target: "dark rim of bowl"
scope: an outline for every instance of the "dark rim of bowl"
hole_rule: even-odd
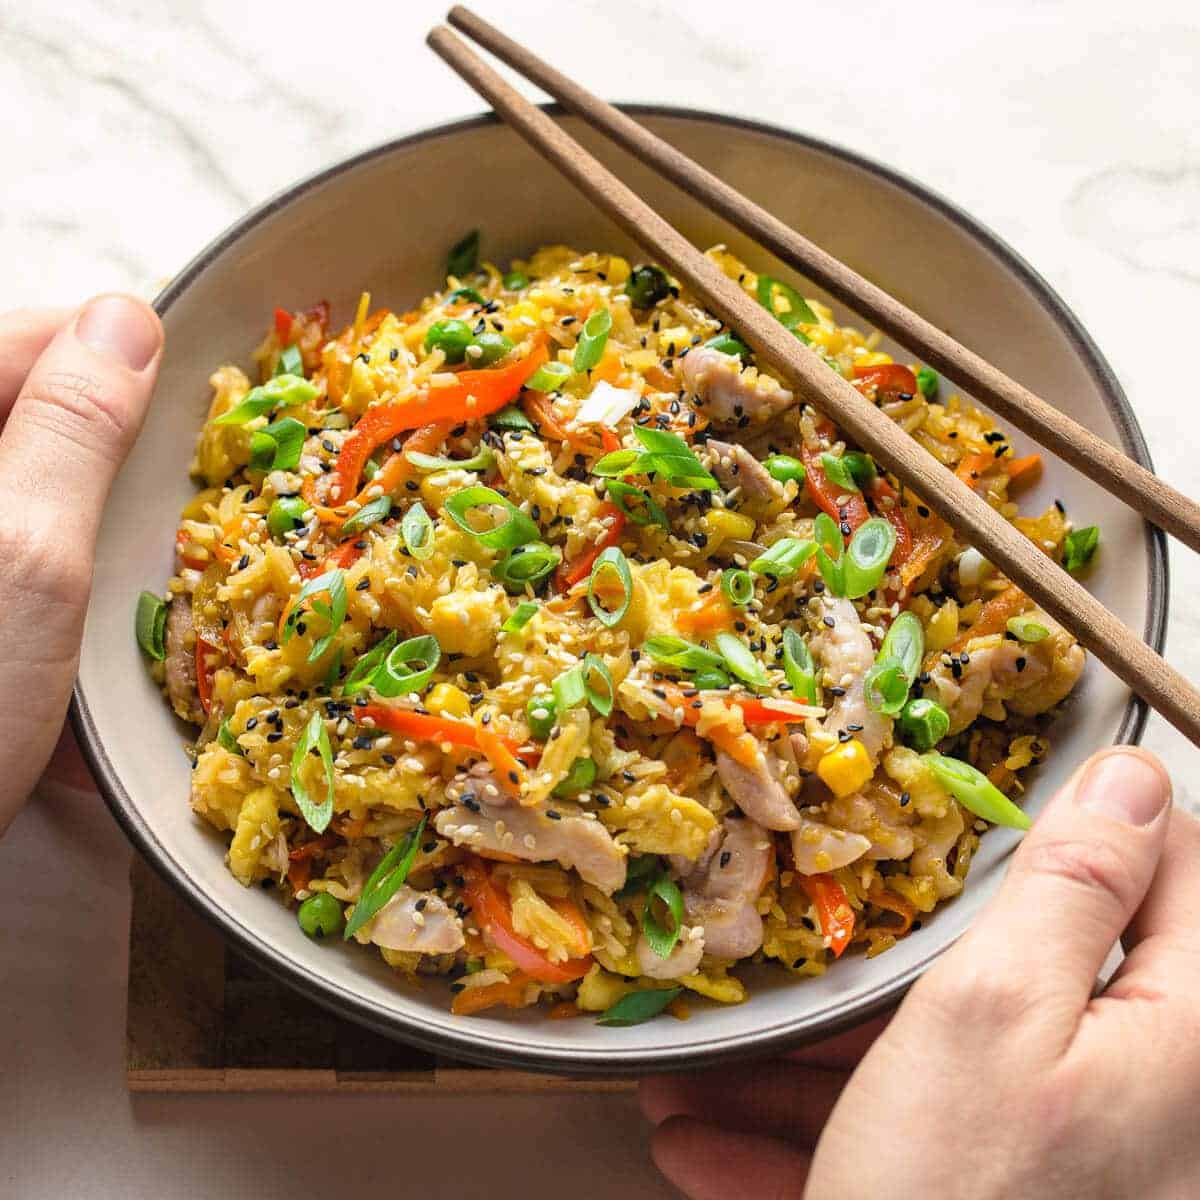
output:
[[[519,1027],[509,1044],[488,1035],[432,1031],[409,1017],[381,1014],[374,1006],[340,986],[305,975],[273,947],[260,943],[177,866],[133,804],[102,746],[82,686],[76,682],[71,712],[72,725],[87,761],[115,818],[138,850],[179,893],[243,952],[273,975],[329,1009],[380,1032],[430,1050],[486,1065],[597,1075],[648,1073],[760,1056],[852,1028],[897,1002],[944,949],[939,949],[847,1007],[835,1002],[797,1024],[786,1022],[761,1031],[716,1038],[685,1047],[623,1050],[616,1045],[596,1051],[527,1049],[520,1045]],[[690,120],[734,128],[793,143],[847,163],[905,191],[949,220],[988,250],[1029,289],[1067,337],[1097,383],[1120,434],[1123,450],[1150,470],[1153,466],[1141,429],[1117,378],[1085,329],[1052,287],[1008,244],[953,203],[899,171],[827,141],[758,121],[668,105],[621,105],[632,116]],[[313,188],[370,161],[425,142],[500,123],[496,115],[489,113],[430,128],[372,147],[317,172],[277,193],[229,227],[183,268],[154,301],[162,315],[212,261],[250,229]],[[1169,585],[1165,534],[1147,523],[1150,591],[1144,639],[1159,652],[1164,645]],[[1131,696],[1113,741],[1135,744],[1141,737],[1149,711],[1143,701]],[[568,115],[559,105],[541,106],[555,117]]]

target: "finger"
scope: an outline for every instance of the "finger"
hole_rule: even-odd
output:
[[[783,1138],[814,1145],[850,1074],[809,1068],[785,1062],[771,1062],[679,1075],[646,1078],[639,1086],[639,1099],[644,1115],[656,1125],[676,1115],[744,1132]]]
[[[76,667],[97,528],[110,485],[141,424],[149,402],[162,346],[162,328],[151,308],[130,297],[106,296],[93,300],[52,339],[29,373],[0,435],[0,610],[5,615],[0,627],[0,729],[0,831],[41,774],[60,729]]]
[[[789,1053],[785,1057],[790,1061],[827,1070],[852,1070],[867,1052],[876,1039],[886,1029],[895,1011],[891,1010],[884,1015],[839,1035]]]
[[[1015,1017],[1025,1008],[1040,1011],[1048,1035],[1073,1029],[1088,1002],[1100,967],[1144,899],[1160,859],[1167,827],[1171,787],[1166,771],[1152,755],[1132,747],[1119,747],[1095,754],[1054,798],[1015,855],[1004,884],[967,937],[938,966],[940,976],[954,975],[980,1002],[984,996],[1003,997]]]
[[[684,1117],[666,1120],[651,1136],[651,1154],[659,1170],[691,1200],[725,1200],[739,1196],[770,1197],[774,1200],[801,1200],[810,1163],[808,1154],[775,1139],[731,1132]]]
[[[60,308],[22,309],[0,314],[0,425],[2,425],[22,385],[37,359],[63,324],[71,317],[72,310]]]

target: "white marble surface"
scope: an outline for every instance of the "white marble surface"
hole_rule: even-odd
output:
[[[1160,473],[1193,495],[1198,489],[1194,339],[1200,305],[1200,24],[1190,0],[1055,0],[911,5],[609,0],[565,5],[559,0],[478,1],[479,9],[603,94],[616,99],[675,101],[789,124],[900,166],[974,213],[1022,252],[1069,301],[1111,361],[1137,409]],[[295,177],[395,133],[475,112],[480,104],[421,44],[443,7],[434,0],[328,5],[72,0],[71,5],[0,0],[0,151],[6,174],[0,217],[1,305],[66,302],[115,286],[150,293],[229,221]],[[356,1194],[389,1186],[432,1197],[601,1195],[667,1197],[648,1160],[636,1111],[626,1099],[493,1100],[127,1098],[121,1080],[127,847],[101,807],[76,796],[31,808],[0,847],[0,1028],[0,1193],[7,1197],[294,1197],[298,1192]],[[1194,554],[1172,550],[1173,606],[1168,657],[1188,674],[1200,678],[1199,566]],[[1180,791],[1200,798],[1200,755],[1155,717],[1145,741],[1171,764]]]

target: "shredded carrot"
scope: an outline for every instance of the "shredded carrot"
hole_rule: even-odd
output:
[[[901,920],[900,926],[889,926],[887,932],[898,938],[906,936],[910,931],[916,916],[916,909],[910,902],[887,889],[877,878],[868,893],[869,901],[880,908],[899,916]]]
[[[582,431],[570,429],[560,421],[555,413],[549,396],[544,393],[532,391],[526,393],[523,404],[526,413],[538,428],[544,439],[566,443],[582,453],[593,455],[598,452],[600,445],[596,438]]]
[[[512,796],[520,798],[526,778],[525,770],[513,751],[501,736],[488,724],[478,720],[475,725],[477,744],[488,760],[496,774],[498,782]]]
[[[956,477],[973,490],[979,478],[995,461],[993,455],[985,453],[968,453],[960,462],[955,471]]]
[[[451,1010],[454,1015],[470,1015],[497,1006],[502,1005],[512,1008],[525,1007],[525,993],[527,981],[523,976],[517,975],[510,979],[481,987],[466,988],[455,995],[451,1003]]]
[[[215,556],[225,564],[230,564],[241,558],[242,552],[238,544],[254,528],[255,520],[249,513],[242,513],[228,521],[222,528],[221,538],[214,548]]]
[[[1023,487],[1028,486],[1037,481],[1042,471],[1042,459],[1040,454],[1033,453],[1020,458],[1001,460],[1009,476],[1010,484],[1018,484]]]
[[[683,610],[676,615],[676,624],[681,631],[689,631],[695,633],[705,633],[729,629],[733,621],[733,611],[726,602],[721,592],[715,589],[697,606],[693,606]]]
[[[1009,619],[1020,614],[1029,606],[1029,599],[1021,589],[1014,585],[1011,585],[983,605],[976,620],[969,629],[959,636],[949,648],[951,652],[959,652],[973,639],[1003,632]]]

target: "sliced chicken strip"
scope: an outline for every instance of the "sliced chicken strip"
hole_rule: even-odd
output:
[[[372,942],[388,950],[432,954],[452,953],[465,945],[462,924],[456,912],[435,894],[419,892],[404,884],[371,921],[369,935]]]
[[[801,874],[810,875],[832,871],[855,862],[871,849],[872,842],[864,835],[837,829],[824,823],[802,816],[800,827],[792,832],[790,838],[795,869]]]
[[[769,833],[750,819],[727,818],[724,824],[724,835],[716,852],[702,869],[695,871],[683,881],[685,910],[692,923],[702,925],[706,952],[721,959],[737,959],[755,953],[763,942],[763,921],[755,905],[770,866],[773,849]]]
[[[174,597],[168,608],[165,629],[165,678],[167,694],[175,713],[182,719],[196,725],[202,725],[206,718],[198,696],[195,656],[195,638],[191,599],[184,595]]]
[[[685,925],[681,931],[680,939],[670,955],[664,959],[655,952],[643,933],[636,944],[635,953],[641,975],[660,980],[674,980],[693,973],[697,970],[705,949],[704,934]]]
[[[774,379],[751,368],[743,371],[738,357],[723,354],[710,347],[698,347],[690,352],[682,361],[682,370],[685,386],[695,397],[695,404],[717,425],[739,428],[766,421],[796,404],[793,394]]]
[[[782,486],[769,474],[761,462],[745,447],[713,439],[707,442],[707,448],[711,452],[710,465],[713,474],[727,492],[740,488],[747,507],[763,507],[781,498],[783,494]]]
[[[831,686],[844,689],[843,695],[834,697],[822,727],[824,731],[836,737],[842,730],[851,730],[862,743],[874,762],[881,751],[891,744],[892,719],[867,707],[863,678],[874,662],[876,651],[850,600],[827,598],[824,605],[826,628],[812,639],[811,648],[823,667]]]
[[[506,807],[478,798],[467,800],[439,811],[433,820],[437,831],[457,845],[505,854],[530,862],[557,861],[566,869],[575,869],[583,879],[608,894],[623,886],[626,876],[626,856],[604,827],[594,817],[564,808],[542,810],[517,806]]]
[[[766,829],[788,831],[796,829],[800,822],[800,816],[792,797],[799,789],[800,779],[795,766],[771,751],[760,748],[756,764],[752,767],[744,766],[722,750],[716,752],[717,769],[722,785],[745,815]],[[789,776],[792,786],[790,792],[788,785]]]
[[[833,799],[825,805],[824,812],[832,828],[845,829],[851,833],[860,835],[870,842],[865,856],[871,860],[906,859],[913,853],[915,842],[912,824],[914,816],[910,809],[900,807],[897,796],[893,791],[869,782],[863,792]]]

